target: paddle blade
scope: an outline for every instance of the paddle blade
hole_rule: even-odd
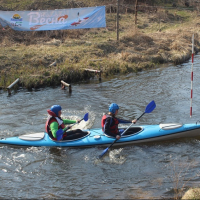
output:
[[[104,153],[105,155],[109,148],[110,147],[108,147],[101,153],[103,154],[99,155],[98,159],[99,157],[99,159],[103,157]]]
[[[85,120],[83,121],[88,121],[89,115],[89,113],[87,113],[85,114],[83,119]]]
[[[145,110],[145,113],[150,113],[156,108],[156,104],[155,104],[154,100],[150,102],[147,106]]]
[[[58,141],[61,140],[64,132],[62,129],[59,129],[56,133],[56,137]]]

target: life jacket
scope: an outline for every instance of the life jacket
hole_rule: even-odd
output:
[[[110,117],[111,118],[110,131],[112,133],[117,134],[119,132],[118,127],[119,122],[118,119],[107,114],[103,116],[102,119],[101,124],[103,132],[104,132],[105,126],[104,128],[105,124],[105,123],[108,117],[109,118]]]
[[[50,124],[53,122],[57,122],[58,124],[58,129],[64,129],[65,127],[65,126],[62,119],[56,116],[56,114],[50,110],[47,110],[47,111],[49,115],[49,117],[48,117],[45,125],[45,129],[51,139],[56,140],[57,140],[53,135],[50,128]]]

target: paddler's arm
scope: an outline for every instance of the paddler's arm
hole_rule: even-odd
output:
[[[52,122],[50,125],[50,127],[52,134],[54,138],[57,138],[56,135],[57,130],[58,132],[58,123],[56,122]]]
[[[52,122],[50,125],[50,127],[52,134],[54,138],[57,138],[57,135],[56,134],[58,130],[58,123],[56,122]],[[63,122],[65,124],[71,124],[76,123],[76,120],[72,120],[64,119]],[[67,127],[61,130],[66,131]]]
[[[117,118],[119,123],[136,123],[138,121],[135,119],[131,121]]]
[[[76,120],[63,119],[63,123],[66,124],[73,124],[77,122]]]
[[[73,124],[77,122],[79,122],[79,120],[75,120],[63,119],[63,123],[66,125],[67,124]],[[71,128],[71,126],[68,126],[63,129],[64,132]]]

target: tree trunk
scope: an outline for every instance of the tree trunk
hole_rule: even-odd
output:
[[[135,5],[135,27],[137,24],[137,10],[138,0],[136,0]]]
[[[117,0],[117,41],[119,41],[119,0]]]

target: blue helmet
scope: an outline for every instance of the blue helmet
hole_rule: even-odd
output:
[[[58,112],[62,110],[61,106],[59,105],[53,105],[50,110],[56,114],[58,117]]]
[[[116,103],[112,103],[109,107],[109,112],[113,113],[114,115],[116,111],[117,110],[119,109],[119,107]]]

